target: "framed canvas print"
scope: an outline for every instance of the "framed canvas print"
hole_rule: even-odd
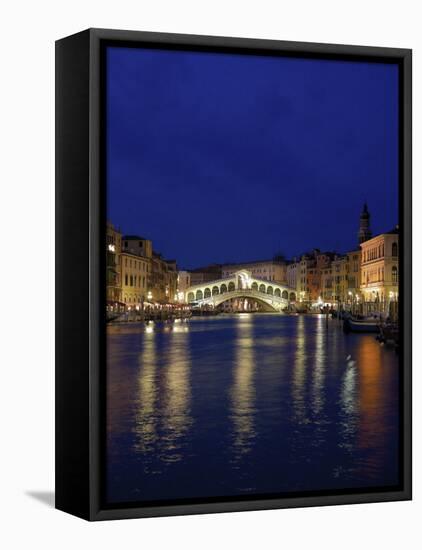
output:
[[[56,265],[56,505],[58,509],[93,520],[411,499],[411,50],[91,29],[56,42]]]

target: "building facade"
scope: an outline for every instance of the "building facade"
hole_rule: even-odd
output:
[[[287,283],[290,288],[294,289],[298,292],[299,277],[300,269],[300,262],[297,258],[293,258],[293,260],[288,263],[286,270],[287,279]]]
[[[106,230],[106,287],[107,305],[112,307],[119,304],[122,300],[121,293],[121,281],[120,258],[122,247],[122,234],[111,223],[107,223]]]
[[[321,299],[324,304],[328,304],[332,305],[335,301],[334,297],[333,274],[332,263],[329,265],[321,269],[321,287],[320,291]]]
[[[148,294],[148,300],[157,303],[173,303],[177,301],[177,267],[175,261],[168,261],[164,259],[160,253],[152,252],[151,269],[150,286]]]
[[[222,267],[222,277],[226,278],[230,277],[239,270],[246,270],[250,272],[252,277],[282,284],[287,284],[287,262],[280,259],[274,259],[270,260],[266,260],[231,264],[224,264]]]
[[[347,255],[343,255],[341,256],[337,256],[333,261],[331,265],[333,281],[333,300],[339,304],[345,304],[348,299],[348,268]]]
[[[353,303],[351,304],[358,303],[361,299],[360,287],[361,285],[361,249],[351,251],[346,254],[347,260],[347,271],[348,293],[348,299]]]
[[[398,227],[390,232],[378,235],[361,244],[361,279],[360,288],[363,300],[366,302],[378,302],[387,303],[398,300],[399,270],[399,238]]]
[[[141,308],[147,299],[148,293],[151,261],[147,258],[126,252],[122,252],[120,256],[121,284],[121,294],[123,303],[129,308]]]
[[[183,270],[179,270],[177,276],[177,301],[184,302],[185,298],[186,291],[191,285],[191,275],[189,271]]]
[[[202,284],[202,283],[215,280],[222,278],[222,268],[221,264],[210,264],[210,265],[202,267],[197,268],[189,271],[191,284],[192,285]]]
[[[140,256],[151,260],[153,252],[152,241],[139,236],[133,235],[126,235],[122,237],[122,250],[133,255]]]

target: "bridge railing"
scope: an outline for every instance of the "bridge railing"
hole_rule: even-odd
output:
[[[204,297],[200,299],[195,298],[193,301],[198,302],[211,302],[223,296],[238,297],[242,297],[248,295],[245,297],[256,297],[256,298],[274,301],[279,303],[288,304],[289,300],[285,298],[257,290],[251,289],[236,289],[233,290]]]

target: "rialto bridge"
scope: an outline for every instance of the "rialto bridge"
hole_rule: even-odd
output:
[[[216,307],[223,303],[233,299],[243,300],[243,303],[254,302],[258,302],[265,309],[269,311],[281,311],[296,301],[296,292],[286,286],[267,280],[252,278],[250,271],[242,270],[234,273],[231,277],[208,282],[192,286],[186,289],[185,294],[185,302],[202,306],[208,305]]]

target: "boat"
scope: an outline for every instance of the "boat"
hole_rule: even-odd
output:
[[[358,320],[351,317],[344,319],[343,329],[346,333],[350,332],[365,333],[379,333],[380,327],[379,320],[373,318]]]
[[[380,342],[387,344],[391,344],[397,347],[399,343],[399,329],[397,323],[384,323],[380,325],[380,333],[378,338]]]

